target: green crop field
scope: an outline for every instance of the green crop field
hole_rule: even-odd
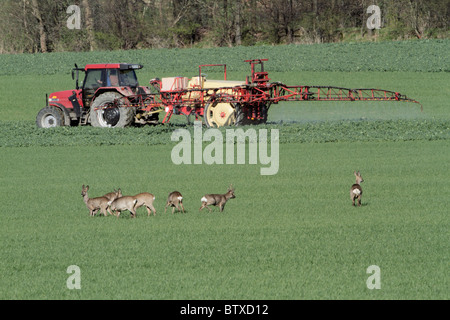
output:
[[[41,55],[0,55],[4,68],[0,74],[0,190],[3,202],[0,227],[0,299],[345,299],[449,299],[449,239],[448,198],[450,186],[449,40],[417,42],[209,49],[166,50],[99,53],[64,53]],[[420,101],[424,110],[414,103],[304,102],[271,106],[268,124],[243,130],[279,130],[279,171],[274,175],[260,175],[263,164],[174,164],[170,155],[177,142],[170,139],[175,129],[193,129],[178,121],[170,125],[138,128],[106,129],[83,127],[37,128],[33,122],[44,101],[45,93],[74,87],[69,72],[73,64],[110,60],[143,63],[145,67],[138,75],[142,84],[155,76],[194,75],[200,63],[230,63],[230,79],[243,79],[250,67],[238,61],[255,57],[271,59],[266,68],[272,80],[293,84],[328,85],[392,89]],[[125,195],[149,192],[154,193],[157,215],[148,217],[145,209],[140,208],[134,220],[126,211],[118,217],[90,216],[81,196],[82,184],[90,184],[89,197],[99,196],[120,187]],[[235,188],[236,198],[229,200],[223,213],[216,208],[199,212],[200,198],[207,193],[224,193],[231,183]],[[364,177],[362,207],[352,207],[349,193],[355,169]],[[186,213],[164,213],[166,196],[176,189],[183,194]],[[367,269],[374,265],[380,268],[381,289],[369,289]],[[72,265],[79,266],[81,289],[69,289],[66,282],[72,274],[66,270]],[[152,68],[150,61],[167,60],[168,65]],[[369,53],[373,55],[373,65],[359,57]],[[316,69],[306,61],[323,61]],[[220,73],[209,73],[209,77],[219,77]],[[290,61],[294,67],[287,70]],[[226,128],[219,131],[225,136]]]

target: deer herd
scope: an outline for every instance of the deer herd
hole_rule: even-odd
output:
[[[145,192],[132,196],[123,196],[120,188],[104,195],[100,197],[89,198],[88,194],[89,186],[83,185],[81,194],[86,205],[89,211],[90,216],[95,216],[99,210],[106,217],[108,212],[111,215],[115,215],[118,219],[122,211],[129,211],[132,218],[135,218],[137,209],[144,206],[147,210],[148,216],[152,214],[156,216],[156,210],[153,204],[155,197],[153,194]],[[222,212],[227,201],[235,198],[234,189],[231,184],[226,194],[206,194],[201,199],[201,206],[198,211],[206,208],[211,212],[210,204],[219,207],[220,212]],[[360,184],[364,181],[359,171],[353,171],[356,178],[355,184],[350,187],[350,196],[353,206],[361,206],[362,189]],[[180,212],[186,213],[183,204],[183,197],[181,193],[177,191],[172,191],[168,196],[165,207],[165,214],[168,207],[172,207],[172,215],[176,209]]]
[[[89,211],[90,216],[95,216],[99,210],[106,217],[108,212],[110,215],[114,215],[119,218],[121,211],[130,211],[132,219],[136,217],[136,210],[141,207],[145,206],[149,217],[151,214],[156,215],[156,211],[153,205],[155,198],[153,194],[145,192],[132,196],[123,196],[120,188],[104,195],[100,197],[89,198],[88,194],[89,186],[83,185],[81,194],[86,205]],[[210,205],[218,206],[221,213],[223,210],[226,202],[230,199],[235,198],[234,189],[231,184],[230,186],[225,194],[206,194],[201,199],[202,204],[199,211],[206,207],[211,213]],[[186,213],[183,204],[183,197],[181,193],[177,191],[172,191],[168,196],[165,207],[165,214],[168,207],[172,207],[172,213],[173,215],[176,208],[180,212]]]

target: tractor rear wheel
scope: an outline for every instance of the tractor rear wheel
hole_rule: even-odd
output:
[[[64,116],[61,110],[56,107],[43,107],[45,108],[41,109],[37,115],[36,119],[36,123],[38,127],[43,128],[48,128],[62,126],[64,125]]]
[[[135,111],[133,107],[129,107],[123,98],[119,104],[114,104],[115,100],[124,97],[116,92],[107,92],[100,95],[95,99],[90,108],[90,117],[91,125],[95,127],[125,127],[131,125],[134,119]]]
[[[213,127],[232,126],[236,124],[236,104],[234,103],[228,102],[226,96],[217,96],[217,97],[210,99],[206,105],[205,104],[204,115],[205,123],[207,127]]]

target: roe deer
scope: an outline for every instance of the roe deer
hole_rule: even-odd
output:
[[[118,219],[119,217],[121,212],[127,210],[131,213],[132,218],[136,217],[136,208],[135,208],[138,201],[135,197],[129,196],[123,196],[121,197],[116,199],[108,202],[108,204],[113,211],[118,213],[116,215]]]
[[[354,171],[354,174],[356,178],[356,183],[351,186],[350,191],[350,197],[352,201],[352,205],[356,207],[355,200],[359,201],[358,202],[358,206],[361,206],[361,197],[363,192],[362,191],[362,187],[361,189],[360,183],[364,182],[364,181],[359,171],[358,172]]]
[[[210,205],[219,206],[220,210],[220,212],[222,212],[226,203],[229,199],[231,199],[235,198],[234,189],[231,184],[226,194],[207,194],[201,198],[202,204],[202,205],[199,210],[200,211],[204,208],[206,207],[210,212],[212,211],[208,206]]]
[[[114,200],[123,196],[120,188],[117,190],[114,189],[114,191],[106,194],[103,197],[107,198],[110,201],[114,201]]]
[[[105,197],[103,197],[89,198],[88,194],[89,186],[82,185],[82,190],[81,194],[86,205],[90,212],[90,216],[94,216],[98,211],[100,209],[104,216],[107,216],[106,210],[109,209],[108,199]]]
[[[156,211],[153,205],[153,201],[155,200],[155,196],[154,195],[150,193],[145,192],[135,195],[133,198],[137,200],[137,202],[135,208],[137,209],[143,206],[145,206],[147,210],[148,214],[148,217],[151,213],[151,211],[153,211],[153,215],[156,215]]]
[[[113,211],[118,211],[117,217],[119,217],[121,211],[128,210],[131,214],[134,219],[136,216],[136,210],[142,206],[146,206],[149,216],[152,210],[154,215],[156,215],[156,211],[153,206],[153,202],[155,198],[154,194],[148,193],[141,193],[134,196],[124,196],[113,201],[110,201],[109,204]]]
[[[185,210],[182,202],[183,198],[181,193],[177,191],[175,191],[170,193],[169,193],[167,201],[165,208],[165,212],[164,212],[165,214],[168,206],[174,207],[172,209],[172,214],[174,214],[174,211],[176,207],[180,213],[180,206],[184,214],[185,212]]]
[[[108,199],[108,202],[114,201],[114,200],[119,198],[123,196],[120,188],[117,190],[114,189],[114,191],[106,194],[102,197],[104,197]],[[107,210],[110,214],[111,215],[113,215],[113,212],[112,214],[109,204]]]

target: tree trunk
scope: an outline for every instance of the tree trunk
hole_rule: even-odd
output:
[[[92,17],[92,13],[90,5],[88,0],[82,0],[82,5],[84,9],[85,15],[85,24],[88,36],[88,40],[89,48],[90,51],[94,51],[96,47],[96,44],[94,34],[94,23]]]
[[[235,44],[239,47],[242,43],[241,21],[241,1],[239,0],[237,0],[236,3],[235,30]]]
[[[48,51],[47,46],[47,35],[41,13],[39,9],[38,2],[38,0],[32,0],[33,15],[35,16],[38,21],[39,29],[40,40],[40,44],[41,52],[44,53]]]

